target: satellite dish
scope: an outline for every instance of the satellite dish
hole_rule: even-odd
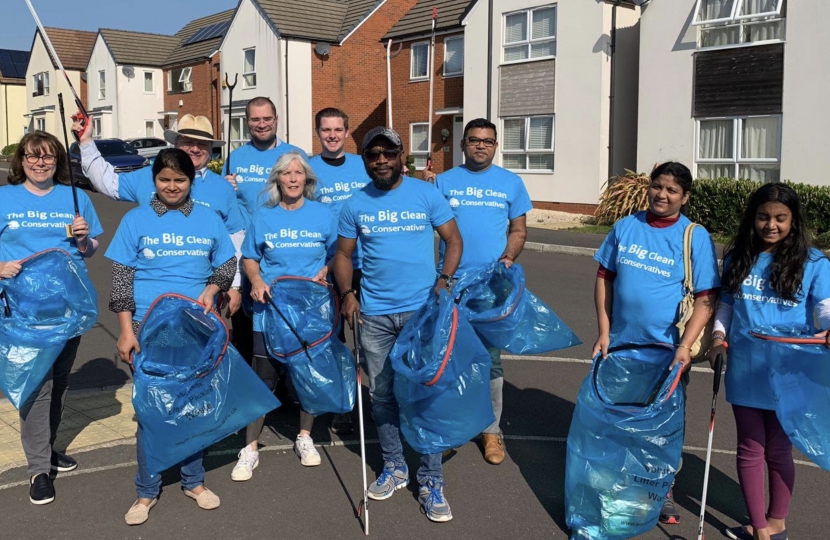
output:
[[[327,56],[329,53],[331,48],[329,43],[321,42],[317,42],[315,46],[315,52],[322,56]]]
[[[128,78],[133,78],[135,75],[135,71],[133,67],[129,66],[122,66],[122,74]]]

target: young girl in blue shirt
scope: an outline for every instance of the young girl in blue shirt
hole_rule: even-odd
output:
[[[721,301],[715,320],[712,346],[708,355],[711,363],[719,353],[727,358],[727,336],[729,345],[725,384],[728,401],[732,404],[737,430],[737,473],[750,518],[750,525],[726,529],[726,535],[735,540],[787,540],[786,522],[795,478],[792,444],[776,416],[768,371],[769,357],[758,357],[759,346],[749,334],[752,329],[762,326],[812,326],[816,314],[822,329],[830,328],[830,261],[818,250],[810,247],[810,237],[802,206],[795,191],[785,184],[771,183],[763,186],[752,194],[737,232],[725,249]],[[769,507],[765,506],[764,463],[769,472]]]

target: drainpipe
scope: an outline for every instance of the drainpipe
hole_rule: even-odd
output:
[[[492,122],[491,114],[492,88],[493,45],[493,27],[494,5],[494,0],[489,0],[488,9],[488,28],[487,51],[487,88],[486,97],[487,101],[486,106],[486,118]]]
[[[387,112],[388,120],[387,125],[389,129],[393,129],[392,88],[391,65],[391,51],[392,39],[389,39],[387,45],[386,65],[387,71]]]
[[[5,115],[4,113],[5,121],[5,135],[6,145],[11,144],[10,139],[9,117],[8,102],[8,86],[4,86],[3,90],[4,98],[4,105]]]
[[[290,142],[289,134],[290,124],[289,88],[289,83],[288,70],[289,66],[288,53],[288,40],[284,40],[285,46],[285,51],[284,55],[285,61],[285,101],[286,105],[285,116],[285,129],[286,137],[285,142]]]
[[[617,10],[622,0],[615,0],[612,9],[612,16],[610,36],[610,79],[609,102],[609,132],[608,155],[608,173],[607,178],[610,179],[614,174],[613,157],[614,135],[615,93],[615,77],[616,63],[615,59],[616,43],[616,32],[617,34],[616,22]]]

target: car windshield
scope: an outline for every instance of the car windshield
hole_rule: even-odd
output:
[[[96,141],[96,145],[102,156],[113,156],[129,154],[137,154],[136,150],[120,140],[107,140],[105,141]]]

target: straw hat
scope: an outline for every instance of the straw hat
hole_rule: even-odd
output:
[[[222,140],[213,139],[213,128],[209,119],[204,116],[194,116],[190,114],[186,114],[179,119],[178,123],[177,130],[167,129],[164,132],[164,137],[169,143],[174,144],[179,136],[182,136],[197,140],[202,140],[211,142],[213,146],[222,146],[227,143]]]

